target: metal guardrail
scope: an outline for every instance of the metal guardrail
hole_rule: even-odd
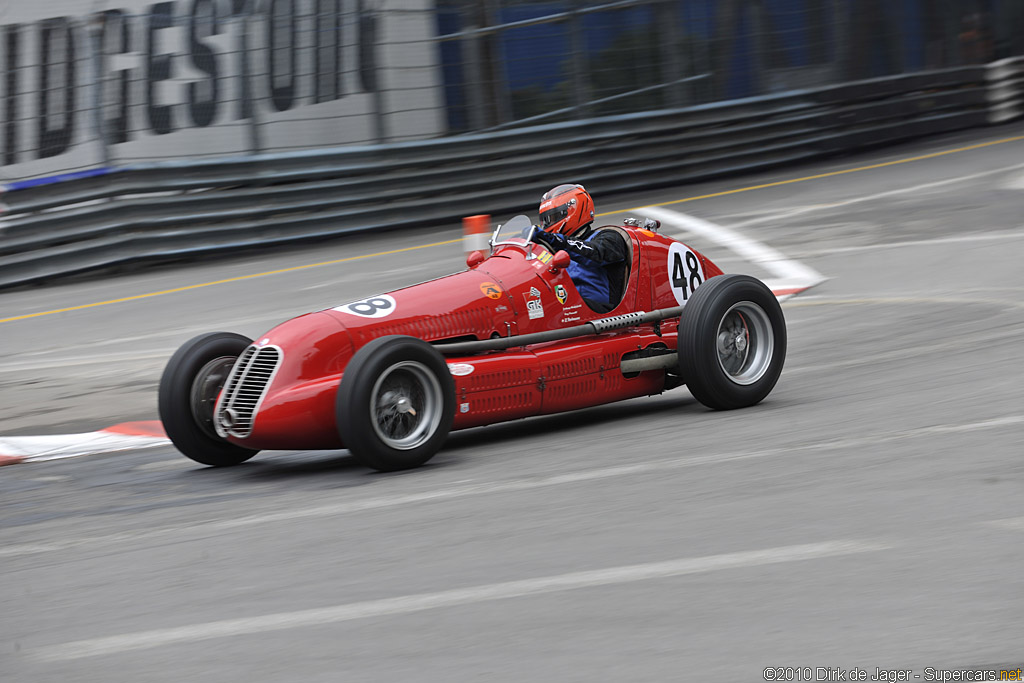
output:
[[[994,124],[1012,120],[1024,116],[1024,57],[1015,57],[994,62],[988,65],[987,69],[988,97],[990,116],[989,121]]]
[[[566,179],[582,183],[599,196],[618,191],[671,185],[764,168],[922,136],[1010,120],[1024,114],[1024,58],[977,66],[891,77],[681,109],[609,117],[418,142],[203,161],[163,162],[89,172],[55,182],[38,181],[7,186],[0,196],[7,211],[0,221],[0,287],[12,287],[115,266],[126,267],[228,251],[321,239],[368,230],[454,223],[467,214],[533,211],[543,188]]]

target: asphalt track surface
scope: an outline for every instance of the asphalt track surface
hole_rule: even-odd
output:
[[[756,408],[720,413],[705,410],[684,390],[593,409],[456,433],[427,467],[398,474],[371,474],[343,452],[263,454],[236,469],[204,469],[164,448],[0,468],[0,681],[761,681],[766,667],[817,667],[910,670],[909,680],[941,680],[942,671],[1016,669],[1024,664],[1024,374],[1020,361],[1024,330],[1024,140],[1017,124],[798,167],[644,194],[596,199],[611,223],[621,211],[655,204],[737,230],[817,270],[830,279],[784,305],[790,340],[786,370],[772,395]],[[155,382],[169,353],[195,333],[221,329],[256,335],[285,318],[454,271],[462,264],[458,229],[367,236],[308,248],[0,294],[0,435],[86,431],[126,420],[155,418]],[[743,260],[665,225],[732,272],[763,273]]]

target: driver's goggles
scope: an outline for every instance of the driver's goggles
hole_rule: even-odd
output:
[[[540,214],[541,223],[543,228],[547,228],[556,223],[565,219],[568,215],[569,208],[568,204],[563,204],[563,205],[553,208]]]

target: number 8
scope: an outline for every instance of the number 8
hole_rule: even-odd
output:
[[[351,311],[360,315],[368,316],[372,316],[379,310],[385,310],[391,307],[391,301],[378,297],[354,303],[348,306]]]
[[[699,267],[699,263],[695,254],[688,251],[686,254],[686,261],[690,272],[689,277],[689,284],[691,293],[702,283]]]

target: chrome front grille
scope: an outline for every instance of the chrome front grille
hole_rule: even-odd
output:
[[[272,345],[262,346],[250,345],[243,352],[235,364],[225,384],[216,408],[216,429],[221,436],[231,435],[240,438],[248,437],[252,430],[254,417],[273,378],[280,365],[283,356],[280,348]]]

